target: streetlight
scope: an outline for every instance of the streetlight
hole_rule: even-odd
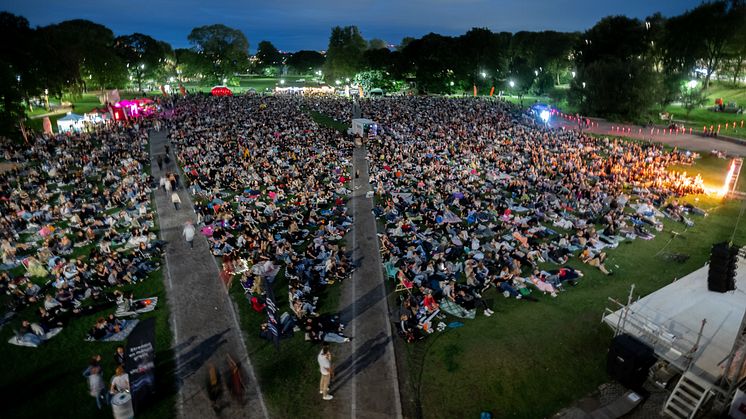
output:
[[[486,72],[482,71],[481,74],[481,76],[483,79],[486,78]]]
[[[512,80],[509,81],[509,86],[512,88],[516,87],[515,86],[515,82]]]
[[[570,73],[572,74],[572,78],[575,78],[576,77],[576,73],[577,72],[573,71]]]
[[[141,70],[144,70],[145,66],[145,64],[141,64],[140,67]]]
[[[281,79],[280,82],[281,85],[284,85],[285,84],[285,80],[283,79]]]
[[[452,81],[450,81],[450,86],[454,86],[454,82]]]
[[[224,86],[227,82],[227,78],[223,78],[222,83],[223,81]]]
[[[586,82],[582,82],[582,87],[585,88],[586,86]]]
[[[538,76],[539,71],[537,70],[534,71],[536,77],[537,76]]]

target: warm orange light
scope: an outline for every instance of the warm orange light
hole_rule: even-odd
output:
[[[720,197],[724,197],[729,191],[729,189],[728,189],[735,172],[735,160],[732,160],[731,164],[722,187],[718,192],[718,196]]]

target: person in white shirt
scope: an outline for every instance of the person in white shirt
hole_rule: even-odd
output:
[[[195,234],[195,228],[191,221],[187,221],[184,226],[183,231],[183,233],[182,233],[185,238],[186,242],[190,245],[190,248],[193,248],[193,242]]]
[[[176,191],[173,191],[171,194],[171,200],[174,206],[175,210],[179,210],[179,204],[181,204],[181,200]]]
[[[115,376],[111,380],[110,390],[109,391],[112,396],[122,392],[130,392],[130,386],[128,374],[124,373],[124,369],[122,366],[118,366],[115,372]]]
[[[332,400],[334,396],[328,394],[330,382],[333,373],[333,369],[331,363],[332,355],[329,349],[328,345],[324,345],[320,353],[318,354],[317,359],[319,366],[321,375],[320,384],[320,393],[322,396],[323,400]]]

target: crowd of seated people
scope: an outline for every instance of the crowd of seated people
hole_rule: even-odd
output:
[[[27,145],[8,141],[0,144],[6,159],[16,163],[14,167],[0,175],[0,249],[2,256],[0,271],[0,288],[7,296],[3,323],[28,307],[37,307],[36,313],[23,320],[34,327],[34,334],[24,327],[17,332],[18,342],[40,343],[38,337],[65,325],[71,318],[114,306],[111,288],[140,282],[158,267],[163,244],[152,232],[154,226],[150,198],[153,181],[144,169],[149,163],[147,128],[151,121],[103,126],[86,133],[31,136]]]
[[[306,112],[311,104],[299,96],[290,95],[226,97],[191,96],[180,100],[175,105],[174,116],[169,122],[169,138],[185,175],[184,184],[194,197],[198,231],[207,237],[213,255],[220,258],[224,272],[238,278],[256,311],[264,311],[263,297],[274,278],[284,278],[287,282],[288,307],[284,307],[283,335],[293,330],[300,331],[305,323],[318,317],[318,297],[326,287],[348,277],[352,271],[350,256],[343,240],[352,223],[346,204],[350,192],[347,188],[350,170],[351,142],[340,133],[317,125]],[[338,328],[331,329],[325,324],[315,325],[305,331],[309,340],[346,341]],[[286,291],[274,289],[276,295]]]
[[[362,101],[363,115],[379,123],[379,135],[368,142],[371,185],[376,198],[375,214],[385,227],[379,236],[387,275],[404,290],[397,329],[410,341],[435,330],[434,323],[446,313],[472,318],[477,311],[489,316],[494,313],[481,297],[492,287],[506,297],[538,302],[538,293],[553,297],[582,280],[583,272],[567,264],[572,258],[609,276],[614,273],[607,265],[607,250],[634,238],[650,239],[662,228],[660,207],[669,202],[671,218],[688,223],[697,209],[676,204],[675,197],[703,192],[702,179],[666,169],[672,164],[690,164],[696,156],[675,150],[670,153],[655,145],[589,137],[573,131],[552,130],[534,122],[531,116],[504,102],[422,97]],[[323,101],[316,106],[323,113]]]

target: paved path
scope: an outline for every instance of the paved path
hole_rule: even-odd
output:
[[[259,392],[238,322],[235,309],[228,294],[219,279],[218,267],[208,248],[208,241],[198,233],[195,239],[191,250],[181,235],[183,226],[187,220],[195,220],[191,198],[184,188],[178,191],[183,206],[177,212],[162,188],[155,192],[161,238],[167,242],[165,258],[166,262],[165,279],[168,290],[168,303],[170,307],[177,369],[176,373],[178,390],[177,413],[178,418],[214,418],[218,416],[236,418],[267,418],[268,414],[262,396]],[[233,401],[228,390],[227,360],[228,355],[240,364],[246,390],[244,400]],[[221,371],[223,394],[218,403],[218,412],[213,408],[206,392],[210,365]],[[168,143],[165,131],[153,132],[150,137],[151,164],[153,177],[158,180],[163,173],[154,161],[157,154],[164,154],[164,145]],[[170,167],[164,166],[164,170],[176,170],[175,160],[172,153]]]
[[[591,128],[584,129],[583,131],[601,135],[620,136],[657,142],[702,153],[707,153],[713,150],[718,150],[731,155],[746,156],[746,141],[742,144],[712,137],[704,137],[699,135],[683,134],[650,134],[650,128],[645,129],[635,125],[627,125],[613,124],[607,121],[599,119],[593,119],[598,125]],[[558,118],[552,122],[552,126],[563,126],[567,129],[577,129],[577,123]],[[630,129],[629,133],[621,133],[612,129],[612,126],[617,127],[621,126],[624,130]],[[661,128],[659,132],[664,132]]]
[[[353,173],[359,169],[360,179],[353,179],[353,195],[349,203],[354,221],[354,226],[347,236],[347,244],[352,248],[354,261],[357,268],[350,279],[346,280],[343,286],[341,301],[341,316],[347,327],[345,332],[354,338],[351,343],[333,346],[332,350],[335,357],[335,377],[332,381],[331,392],[335,398],[324,404],[325,417],[370,419],[381,418],[402,418],[401,406],[386,290],[383,282],[382,267],[375,222],[372,212],[372,200],[364,197],[369,188],[367,154],[365,147],[356,147],[353,156]]]

